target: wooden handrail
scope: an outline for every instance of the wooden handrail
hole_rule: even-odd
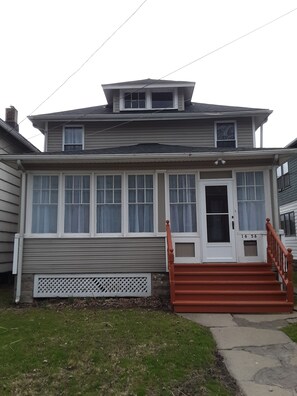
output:
[[[266,219],[267,241],[267,261],[270,265],[275,267],[277,270],[282,283],[283,287],[287,294],[287,301],[293,303],[294,299],[293,276],[293,260],[292,249],[286,249],[270,222],[269,218]]]
[[[174,290],[174,252],[172,240],[170,224],[169,220],[166,220],[166,226],[167,246],[167,250],[168,268],[169,272],[170,292],[170,300],[171,304],[173,304],[175,291]]]

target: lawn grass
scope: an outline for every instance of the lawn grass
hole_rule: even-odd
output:
[[[208,330],[171,313],[146,309],[104,309],[87,307],[77,308],[70,305],[57,306],[51,305],[43,307],[15,308],[0,308],[0,395],[157,395],[171,396],[184,395],[235,395],[237,390],[233,383],[226,381],[226,374],[219,368],[214,340]]]

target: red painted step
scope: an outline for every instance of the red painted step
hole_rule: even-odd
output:
[[[235,281],[244,280],[266,281],[271,280],[272,282],[276,278],[274,272],[262,271],[239,271],[241,272],[233,271],[219,271],[215,272],[201,271],[199,272],[195,271],[193,272],[188,271],[182,272],[175,273],[174,277],[176,281],[203,280],[207,280],[211,281],[216,280],[226,281],[231,280]]]
[[[280,290],[279,282],[275,280],[271,281],[260,281],[256,280],[252,281],[241,280],[237,281],[229,280],[220,281],[216,280],[210,281],[204,281],[206,280],[198,281],[193,280],[185,281],[181,281],[175,280],[175,290],[222,290],[251,290],[249,291],[258,290],[272,290],[270,291]]]
[[[175,292],[175,301],[201,301],[286,301],[286,293],[280,290],[276,291],[251,291],[247,290],[243,291],[242,290],[238,291],[231,290],[225,291],[217,291],[183,290],[179,290]]]
[[[228,272],[232,271],[237,272],[241,272],[270,271],[271,267],[266,263],[211,263],[205,264],[174,264],[175,273],[194,272],[224,272],[224,271]]]

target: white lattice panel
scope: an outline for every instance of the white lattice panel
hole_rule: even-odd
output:
[[[33,295],[35,298],[54,297],[146,297],[151,295],[151,274],[88,274],[90,275],[81,274],[66,274],[64,275],[35,275],[34,280],[34,290]]]

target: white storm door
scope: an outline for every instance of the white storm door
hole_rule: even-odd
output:
[[[232,187],[233,185],[232,181],[211,181],[202,181],[200,185],[201,219],[202,252],[203,262],[235,262],[236,260],[235,238],[234,225],[234,211]]]

